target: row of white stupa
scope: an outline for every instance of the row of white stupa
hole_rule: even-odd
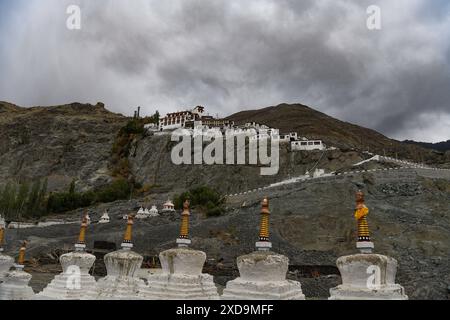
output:
[[[140,208],[135,216],[136,219],[144,219],[153,217],[157,217],[159,216],[159,212],[156,206],[154,204],[151,208],[151,209],[140,207]],[[171,200],[167,200],[163,205],[163,207],[161,211],[161,213],[168,213],[175,212],[175,208],[174,205]],[[102,215],[98,222],[98,223],[102,224],[109,223],[110,221],[110,217],[108,211],[106,210]],[[128,219],[128,214],[125,214],[123,217],[124,221]],[[88,214],[87,216],[88,224],[90,224],[90,218]]]
[[[88,223],[84,217],[75,251],[61,256],[60,259],[63,269],[42,292],[35,294],[28,285],[31,275],[23,271],[25,244],[21,247],[18,262],[11,271],[7,271],[13,266],[13,259],[0,253],[0,295],[0,299],[15,300],[35,299],[40,300],[89,300],[93,299],[108,300],[122,299],[129,300],[143,299],[148,300],[206,300],[217,299],[232,300],[236,299],[243,300],[263,299],[276,300],[305,300],[300,282],[286,279],[289,261],[287,257],[271,251],[271,243],[269,239],[269,218],[268,199],[263,199],[259,240],[256,244],[257,251],[237,258],[237,265],[241,276],[236,279],[228,282],[221,297],[211,275],[202,273],[203,266],[206,260],[206,253],[190,249],[189,228],[189,202],[184,202],[180,234],[177,240],[178,247],[159,253],[163,273],[149,274],[145,282],[137,276],[137,271],[141,266],[144,257],[132,251],[132,234],[133,216],[129,217],[123,242],[122,249],[105,255],[104,259],[107,270],[107,276],[96,281],[89,273],[96,257],[85,251],[85,232]],[[330,299],[407,299],[403,288],[395,282],[397,263],[395,259],[381,255],[371,253],[372,243],[368,241],[357,244],[362,253],[339,258],[337,264],[341,273],[343,284],[330,290],[331,295]],[[372,274],[367,272],[371,268],[375,270],[375,281],[369,284]]]

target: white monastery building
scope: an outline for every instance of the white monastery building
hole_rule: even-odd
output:
[[[198,106],[190,110],[180,111],[172,113],[169,113],[164,117],[160,119],[158,127],[159,131],[170,130],[174,130],[180,128],[189,128],[194,129],[194,128],[203,126],[210,127],[231,127],[234,123],[228,120],[218,119],[208,115],[204,115],[205,108],[202,106]]]
[[[296,141],[291,141],[291,150],[294,151],[302,151],[321,150],[325,150],[326,148],[325,144],[320,140],[300,140]]]

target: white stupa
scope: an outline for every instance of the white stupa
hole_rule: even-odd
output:
[[[127,227],[122,245],[121,244],[122,249],[105,255],[104,259],[107,271],[107,276],[98,281],[99,294],[98,299],[105,300],[131,300],[136,299],[139,287],[144,285],[143,281],[137,277],[136,272],[141,267],[143,260],[142,256],[130,250],[133,246],[132,241],[132,228],[134,216],[131,214],[128,216]]]
[[[175,208],[174,205],[170,199],[168,199],[163,205],[163,209],[160,211],[163,213],[170,213],[175,212]]]
[[[408,296],[406,295],[403,287],[395,282],[396,273],[398,264],[396,260],[390,257],[378,254],[373,254],[374,245],[371,241],[370,237],[368,224],[366,218],[370,210],[364,205],[364,195],[360,190],[356,194],[356,204],[355,215],[358,225],[358,240],[356,246],[361,253],[337,258],[337,266],[340,272],[342,280],[342,284],[334,288],[330,289],[330,300],[407,300]]]
[[[109,223],[110,222],[110,218],[108,212],[108,210],[105,210],[105,211],[101,217],[98,223],[103,224]]]
[[[259,240],[256,244],[257,251],[237,258],[237,263],[240,275],[237,279],[228,282],[221,298],[225,300],[303,300],[305,299],[300,282],[285,279],[288,270],[289,260],[286,256],[275,253],[270,251],[272,246],[269,240],[269,203],[266,197],[262,203],[260,234]]]
[[[26,243],[25,241],[20,249],[17,264],[14,265],[14,269],[8,272],[5,276],[2,283],[0,285],[0,300],[29,300],[33,298],[34,294],[33,290],[28,284],[32,277],[30,274],[23,271],[24,265],[23,266],[26,248]]]
[[[148,215],[146,214],[144,209],[142,208],[144,207],[140,207],[140,208],[137,213],[135,217],[137,219],[144,219],[148,218]]]
[[[180,235],[177,240],[178,248],[166,250],[159,255],[162,267],[162,272],[148,275],[147,280],[148,284],[145,284],[140,287],[139,297],[143,299],[152,300],[215,300],[219,299],[217,288],[214,283],[211,275],[202,273],[203,266],[206,260],[206,254],[201,251],[193,250],[188,248],[191,242],[189,238],[189,202],[185,201],[183,209]]]
[[[7,255],[3,254],[4,248],[3,250],[4,234],[6,225],[4,220],[0,214],[0,283],[2,282],[4,277],[13,265],[15,260],[11,257]]]
[[[94,277],[89,274],[89,271],[92,267],[96,259],[94,255],[85,252],[86,245],[85,242],[85,233],[87,226],[87,220],[85,216],[82,222],[78,241],[75,245],[75,251],[65,254],[60,257],[60,261],[63,269],[62,273],[56,276],[46,288],[35,296],[34,300],[85,300],[96,299],[98,292],[97,285]]]
[[[155,217],[159,216],[159,213],[157,208],[154,204],[149,211],[149,216],[151,217]]]

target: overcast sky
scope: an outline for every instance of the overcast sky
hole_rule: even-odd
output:
[[[301,0],[157,0],[153,1],[89,0],[0,0],[0,99],[26,106],[62,104],[75,101],[95,103],[102,100],[113,111],[131,115],[136,106],[142,106],[144,114],[151,114],[156,109],[163,113],[203,104],[211,114],[227,115],[245,109],[260,108],[285,102],[305,104],[340,119],[375,129],[390,137],[434,142],[450,139],[450,1],[446,0]],[[381,8],[382,30],[368,30],[366,9],[373,3]],[[68,30],[66,9],[71,3],[81,7],[81,30]]]

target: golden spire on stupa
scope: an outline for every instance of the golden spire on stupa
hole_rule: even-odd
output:
[[[5,225],[6,227],[5,221],[1,215],[0,216],[0,252],[4,251],[3,250],[3,248],[5,233]]]
[[[27,241],[23,241],[21,248],[19,250],[19,254],[18,258],[17,263],[19,266],[23,266],[24,264]]]
[[[75,245],[76,252],[77,251],[83,251],[86,247],[85,237],[86,235],[86,229],[88,225],[88,221],[87,214],[86,211],[83,215],[79,233],[78,240]]]
[[[259,236],[259,240],[256,244],[256,248],[259,250],[269,250],[272,246],[272,245],[269,238],[270,235],[269,230],[269,218],[270,214],[269,207],[269,201],[267,197],[266,197],[262,200],[261,205],[261,211],[260,213],[261,217],[260,224]]]
[[[0,225],[0,250],[1,252],[3,248],[4,238],[4,226],[2,225]]]
[[[358,242],[370,242],[370,236],[368,223],[366,218],[370,210],[365,206],[364,194],[361,190],[356,193],[356,206],[354,216],[357,221],[358,231]]]
[[[126,248],[130,248],[133,246],[132,241],[132,229],[134,222],[134,213],[130,213],[129,215],[128,213],[127,225],[123,240],[122,245],[122,247]]]
[[[190,209],[190,203],[189,199],[186,199],[183,204],[183,210],[181,216],[181,221],[180,234],[176,241],[179,247],[186,247],[190,245],[191,244],[191,240],[189,238],[189,222],[190,212],[189,207]]]
[[[269,208],[269,201],[267,197],[265,197],[262,202],[261,205],[262,205],[261,214],[260,228],[259,237],[259,241],[269,241],[269,217],[270,213]]]
[[[85,238],[87,225],[88,223],[87,218],[87,214],[84,214],[83,216],[79,234],[78,241],[77,243],[80,244],[84,245],[85,243]]]
[[[183,204],[183,211],[181,215],[182,220],[181,223],[180,234],[179,238],[184,239],[189,239],[189,221],[190,213],[189,209],[190,205],[190,201],[187,199],[186,199]]]

